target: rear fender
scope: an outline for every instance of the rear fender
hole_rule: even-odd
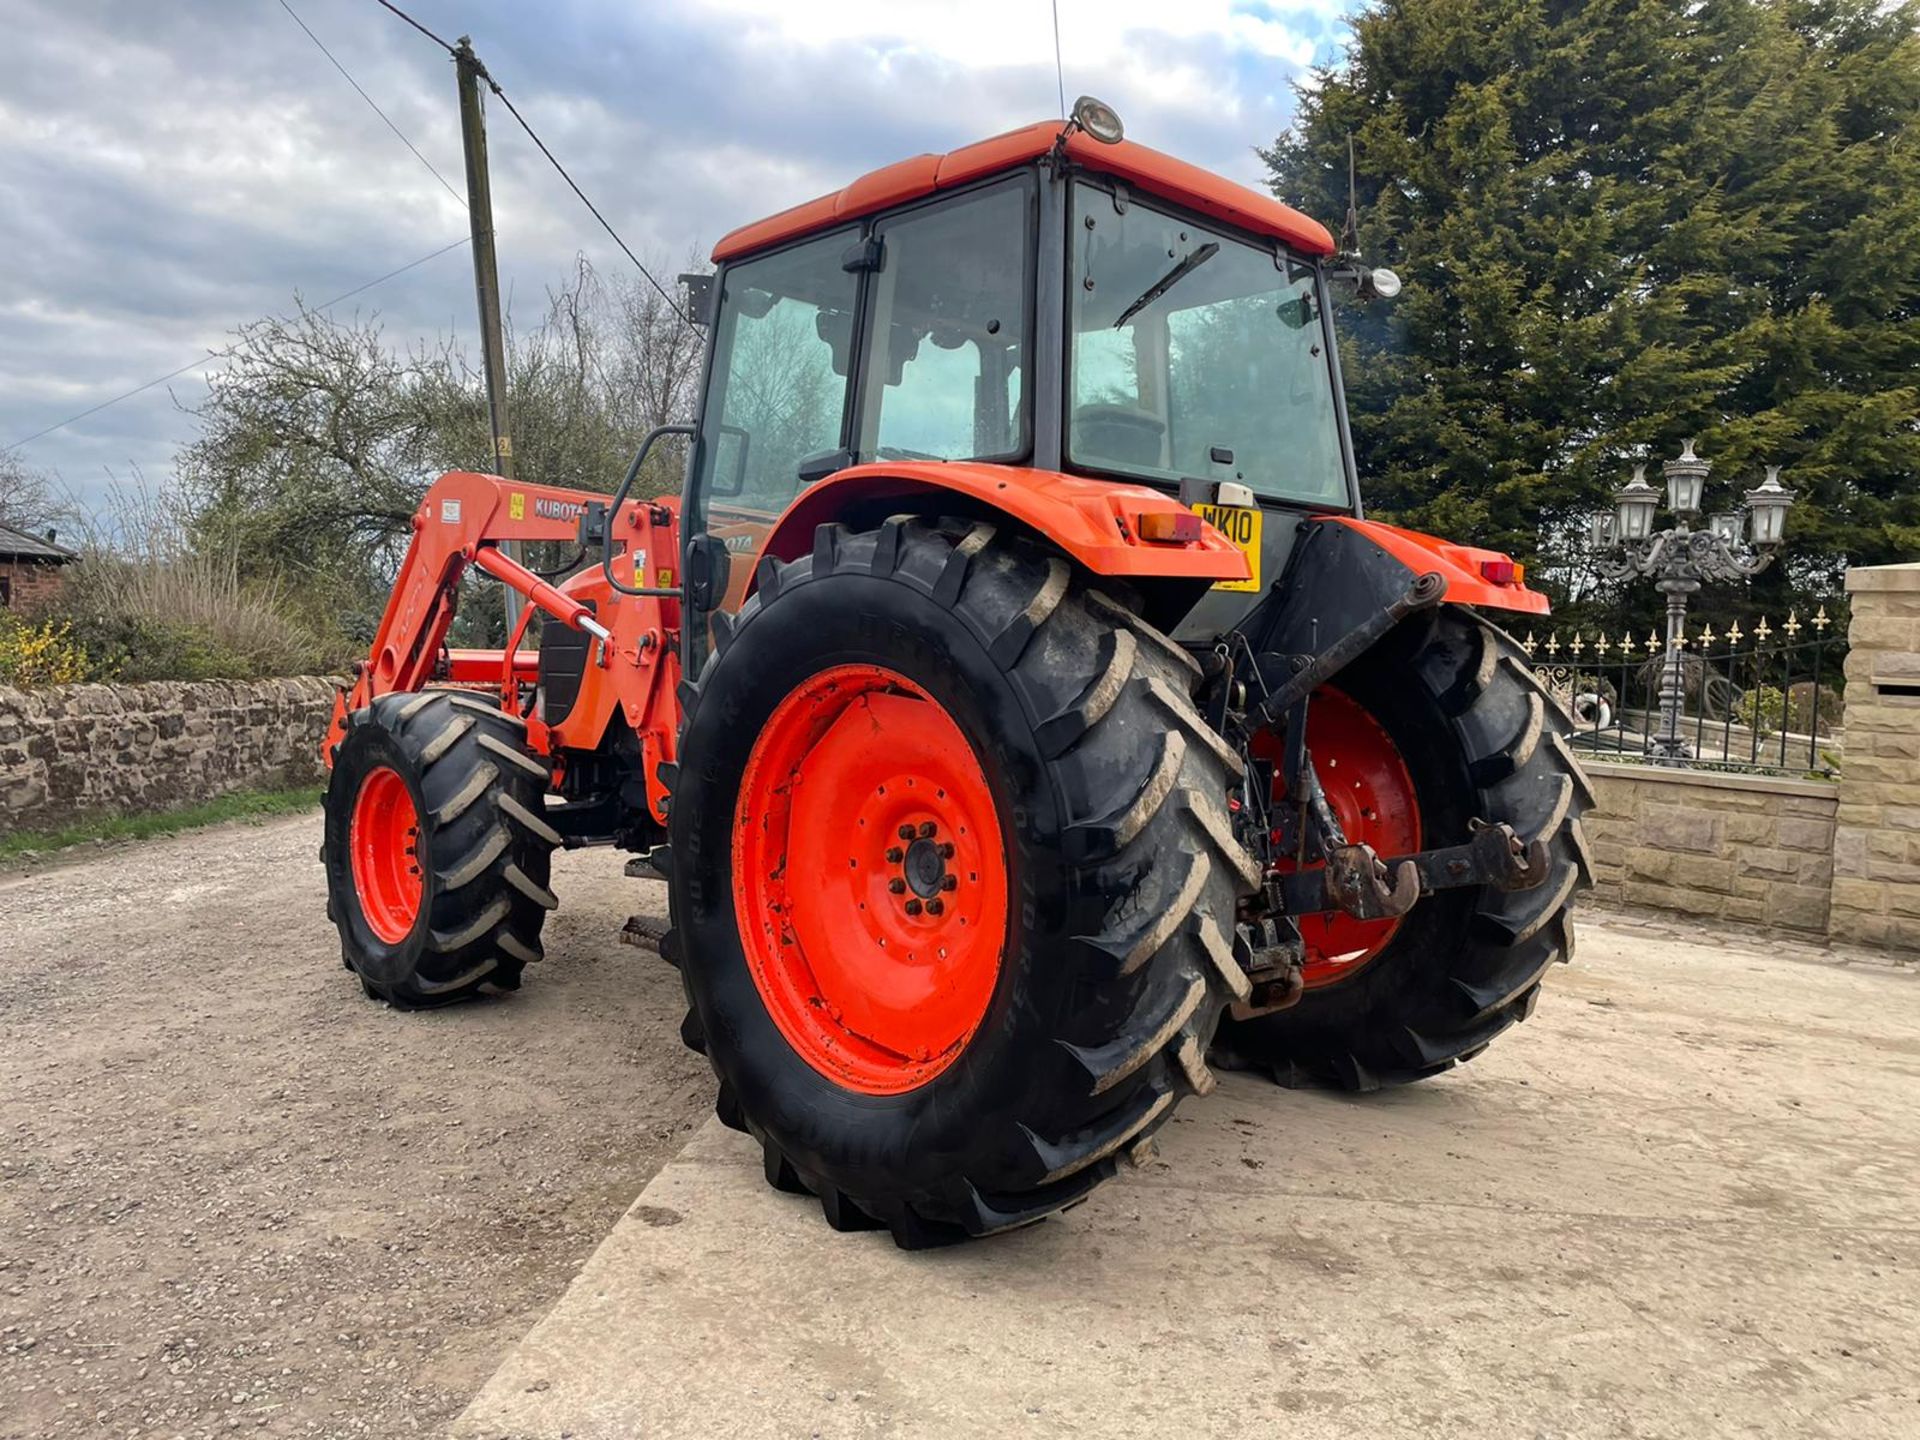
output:
[[[1445,583],[1444,602],[1545,615],[1549,608],[1547,596],[1519,585],[1496,585],[1478,570],[1481,560],[1506,560],[1497,552],[1456,545],[1384,524],[1341,516],[1304,524],[1280,579],[1243,628],[1257,652],[1307,656],[1320,653],[1403,594],[1419,575],[1438,571]]]
[[[1449,603],[1543,615],[1550,611],[1549,597],[1524,585],[1524,571],[1502,552],[1453,543],[1432,536],[1374,521],[1339,515],[1322,523],[1354,530],[1414,574],[1438,571],[1447,585],[1445,600]],[[1485,567],[1510,570],[1514,578],[1505,582],[1491,577]]]
[[[1164,627],[1172,625],[1211,583],[1248,578],[1245,555],[1210,526],[1202,526],[1198,539],[1187,542],[1153,542],[1140,539],[1140,516],[1166,513],[1191,514],[1176,498],[1149,487],[1077,477],[1050,471],[970,462],[904,462],[850,467],[807,487],[778,519],[760,547],[759,556],[791,561],[811,552],[817,527],[836,520],[868,523],[897,511],[925,514],[998,515],[1053,542],[1093,574],[1133,584],[1143,595],[1157,597],[1147,618]]]

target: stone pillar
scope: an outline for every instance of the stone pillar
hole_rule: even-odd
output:
[[[1846,582],[1852,608],[1846,676],[1845,730],[1835,843],[1830,935],[1839,941],[1902,949],[1920,949],[1920,563],[1850,569]]]

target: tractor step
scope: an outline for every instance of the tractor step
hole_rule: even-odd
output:
[[[633,857],[626,862],[624,872],[627,877],[661,881],[669,880],[668,870],[671,863],[671,852],[668,846],[660,845],[652,848],[647,854]]]
[[[670,928],[669,921],[648,916],[631,915],[625,923],[620,934],[621,942],[660,953],[661,943]]]

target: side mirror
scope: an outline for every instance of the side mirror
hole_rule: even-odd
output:
[[[715,607],[717,597],[726,595],[731,568],[731,555],[721,540],[709,533],[703,532],[690,538],[687,544],[685,560],[685,583],[688,602],[697,612],[709,612]]]

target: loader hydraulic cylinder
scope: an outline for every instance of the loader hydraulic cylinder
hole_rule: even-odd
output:
[[[475,549],[473,563],[567,625],[587,632],[603,642],[611,640],[610,632],[596,620],[589,606],[570,597],[494,547],[482,546]]]

